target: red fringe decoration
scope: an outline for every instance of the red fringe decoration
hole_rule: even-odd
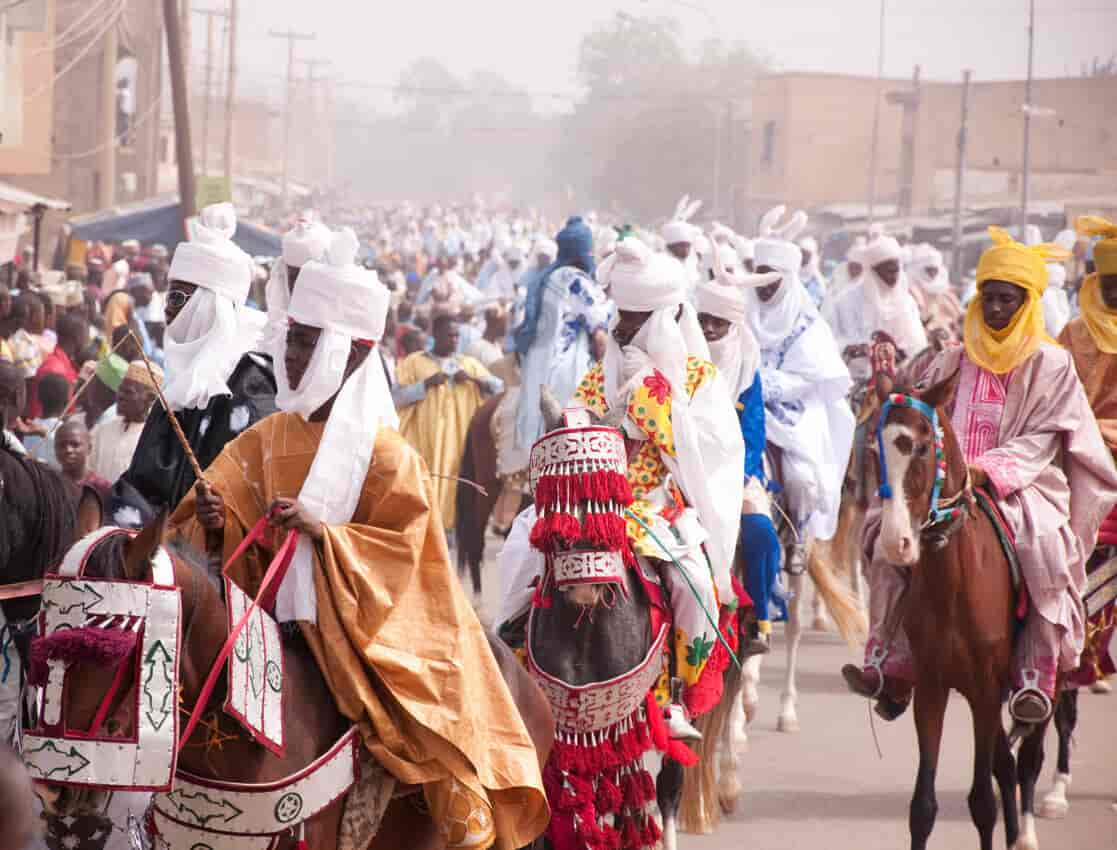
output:
[[[698,716],[712,710],[720,701],[724,687],[724,675],[731,662],[730,655],[720,640],[716,640],[707,663],[697,681],[686,690],[684,698],[686,707],[692,716]],[[720,619],[719,630],[733,651],[737,650],[739,639],[736,626],[736,611],[723,607]]]
[[[49,636],[36,638],[31,641],[28,674],[28,683],[34,686],[45,686],[49,674],[48,661],[57,660],[68,665],[83,662],[113,669],[134,650],[138,635],[132,631],[94,627],[82,627],[57,631]]]
[[[649,692],[646,699],[648,723],[647,727],[655,747],[661,753],[687,767],[696,765],[699,757],[680,741],[669,738],[666,722],[661,711],[655,703],[654,693]]]
[[[612,512],[587,513],[582,524],[582,539],[593,543],[595,548],[614,552],[629,548],[627,541],[626,523],[624,517]]]
[[[534,496],[535,502],[540,512],[565,505],[576,504],[590,501],[597,502],[614,502],[624,506],[630,505],[633,500],[631,488],[625,475],[617,472],[600,470],[592,473],[578,473],[567,475],[544,475],[538,480]]]
[[[537,520],[533,528],[529,539],[532,547],[538,550],[551,553],[559,549],[567,547],[581,539],[582,531],[581,526],[576,517],[570,514],[562,512],[542,514]]]

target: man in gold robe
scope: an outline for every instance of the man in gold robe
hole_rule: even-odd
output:
[[[393,395],[400,417],[400,433],[419,453],[434,476],[434,488],[444,529],[454,528],[456,483],[470,422],[486,396],[501,392],[504,384],[475,359],[458,353],[460,333],[456,317],[450,313],[435,316],[432,326],[433,350],[413,353],[398,364]]]
[[[478,622],[452,571],[430,477],[420,456],[394,431],[395,413],[379,357],[369,355],[383,333],[389,295],[374,274],[353,265],[357,242],[350,230],[336,234],[326,262],[306,263],[291,301],[284,355],[276,361],[279,413],[257,423],[228,444],[172,518],[181,532],[225,561],[262,516],[270,516],[273,526],[301,533],[295,555],[276,597],[276,619],[299,623],[341,713],[358,725],[365,747],[400,782],[420,785],[447,848],[510,850],[528,844],[545,829],[549,817],[535,750]],[[244,591],[255,594],[283,531],[270,546],[255,546],[230,571]]]

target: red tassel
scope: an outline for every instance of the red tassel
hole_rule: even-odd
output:
[[[296,844],[296,850],[308,850],[308,845],[305,839],[300,838]]]
[[[633,810],[641,808],[645,801],[643,800],[642,789],[638,780],[632,773],[627,773],[621,779],[620,787],[623,801],[623,805],[626,809]]]
[[[655,783],[651,775],[647,770],[641,769],[638,775],[638,778],[642,786],[645,802],[648,802],[656,798],[656,790]]]
[[[634,820],[631,815],[626,815],[622,818],[623,822],[620,832],[621,836],[621,845],[625,848],[640,848],[640,837]]]
[[[645,847],[652,848],[656,847],[662,837],[662,831],[659,826],[654,817],[645,815],[644,822],[644,828],[642,833],[642,837]]]
[[[604,823],[601,827],[601,832],[603,840],[603,847],[607,850],[620,850],[621,846],[621,837],[619,832],[612,826]]]
[[[599,778],[596,793],[596,806],[599,816],[615,813],[619,811],[622,803],[622,797],[621,792],[614,780],[607,775],[603,775]]]

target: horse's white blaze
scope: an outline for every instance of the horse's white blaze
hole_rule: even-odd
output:
[[[908,426],[897,424],[885,425],[883,432],[884,451],[887,470],[887,481],[892,491],[892,498],[882,502],[882,524],[880,538],[884,554],[890,563],[907,566],[914,564],[919,558],[918,538],[914,532],[912,517],[904,492],[904,481],[913,455],[901,452],[897,446],[897,439],[905,436],[914,446],[915,434]]]

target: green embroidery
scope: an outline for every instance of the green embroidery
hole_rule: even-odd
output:
[[[699,668],[707,660],[714,645],[714,640],[707,640],[698,634],[687,648],[687,655],[686,660],[689,665],[694,668]]]

